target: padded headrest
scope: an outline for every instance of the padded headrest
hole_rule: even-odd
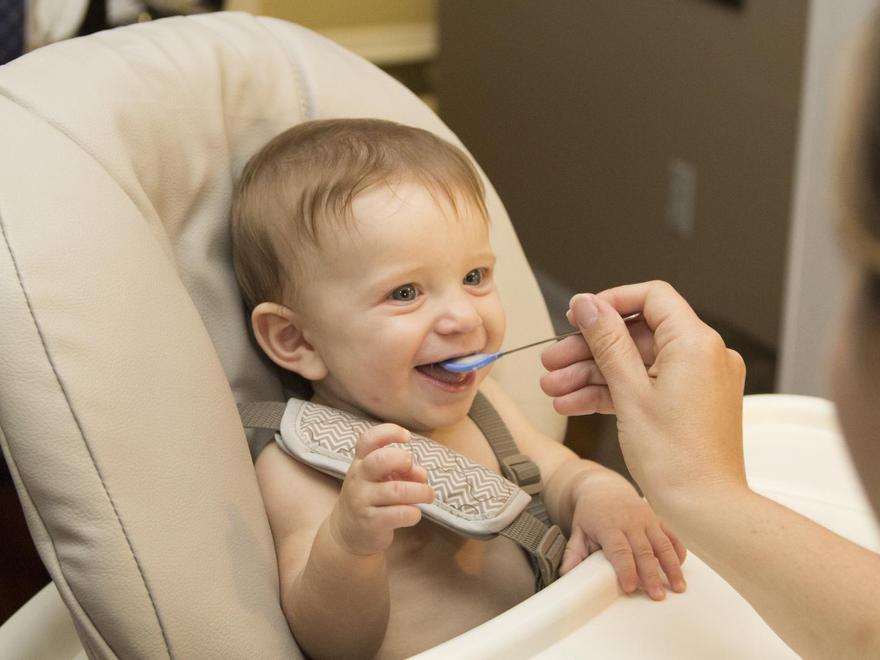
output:
[[[39,49],[0,68],[0,370],[0,439],[38,549],[74,618],[85,647],[94,657],[282,657],[297,654],[279,607],[274,548],[233,400],[280,399],[281,384],[250,345],[230,260],[227,221],[232,185],[247,159],[270,138],[298,121],[322,117],[373,116],[421,126],[455,141],[448,129],[408,91],[370,64],[303,28],[274,19],[219,13],[156,22],[108,31]],[[507,305],[510,345],[553,333],[537,288],[497,194],[487,185],[499,283]],[[536,425],[558,437],[564,425],[538,391],[539,366],[535,355],[510,358],[494,372]]]

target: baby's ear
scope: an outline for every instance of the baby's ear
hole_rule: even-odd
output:
[[[327,374],[327,369],[314,347],[304,338],[303,333],[297,322],[295,312],[279,304],[264,302],[256,306],[251,315],[252,328],[257,342],[270,359],[282,368],[295,373],[310,381],[322,380]]]

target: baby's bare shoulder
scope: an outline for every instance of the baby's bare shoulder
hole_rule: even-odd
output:
[[[341,482],[297,461],[285,453],[276,444],[271,444],[261,452],[255,464],[255,468],[261,493],[276,543],[293,533],[313,537],[324,520],[330,513],[338,497]]]

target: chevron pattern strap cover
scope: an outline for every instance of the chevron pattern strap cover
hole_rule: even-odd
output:
[[[393,445],[410,451],[415,463],[425,468],[429,485],[434,489],[435,499],[431,504],[419,505],[426,517],[463,535],[478,538],[491,538],[510,524],[532,499],[527,493],[500,475],[423,436],[412,434],[410,443]],[[356,443],[362,433],[378,423],[347,412],[291,398],[283,415],[276,441],[284,451],[308,465],[340,479],[344,477],[354,457]]]

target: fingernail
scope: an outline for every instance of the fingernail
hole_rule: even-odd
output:
[[[683,580],[676,580],[674,586],[676,592],[681,593],[685,592],[687,587],[686,586],[686,582]]]
[[[572,299],[571,303],[573,312],[578,326],[582,327],[589,327],[599,317],[599,309],[592,294],[579,294]]]

